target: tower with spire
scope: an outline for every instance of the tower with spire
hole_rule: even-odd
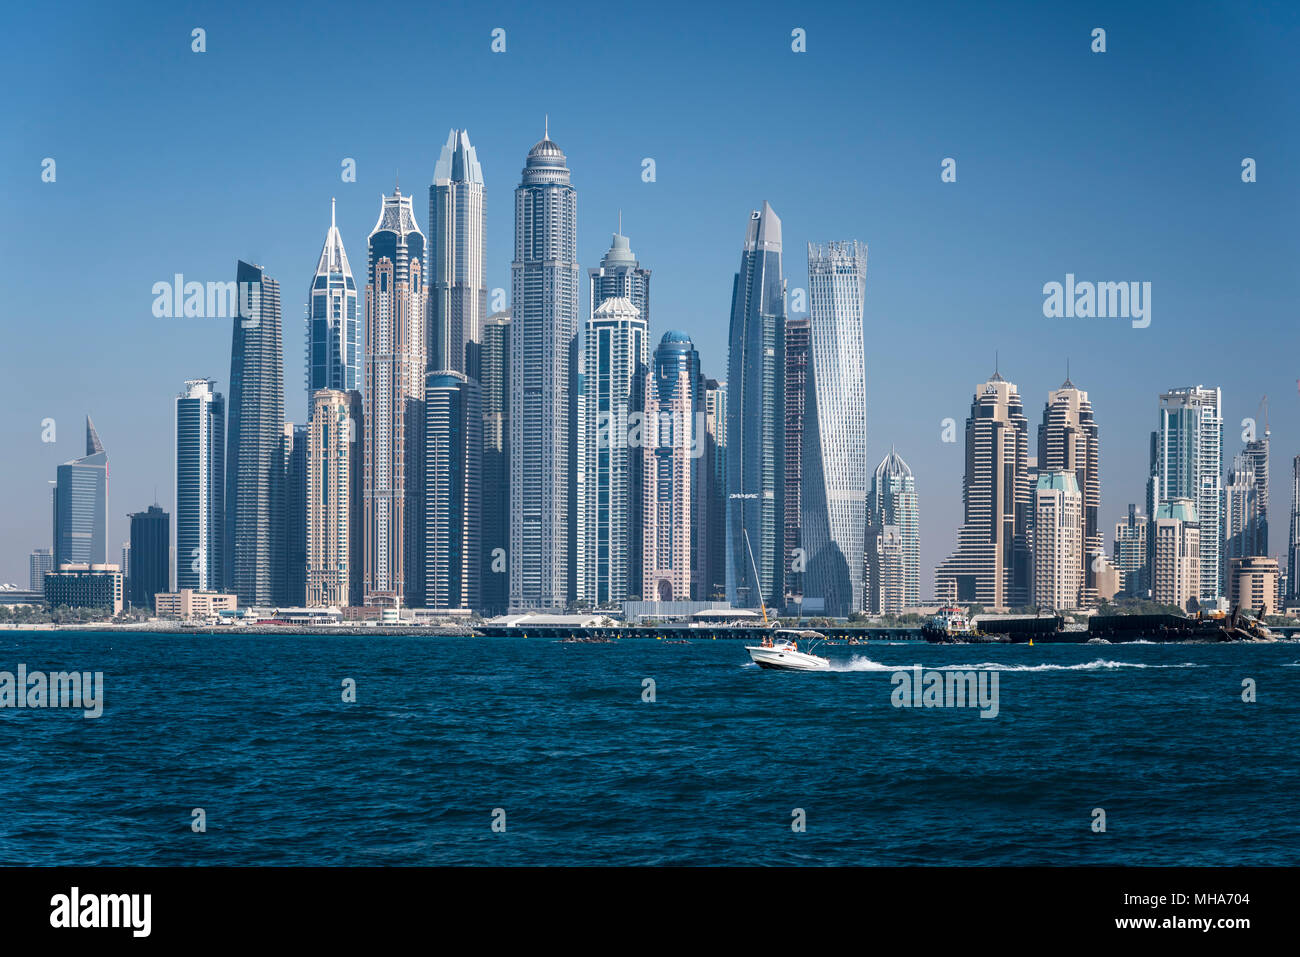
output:
[[[108,461],[106,451],[88,414],[85,421],[85,455],[58,466],[54,488],[53,515],[53,568],[56,572],[64,563],[81,563],[104,564],[107,559],[107,523]]]
[[[331,199],[331,221],[312,282],[307,312],[307,419],[312,413],[314,392],[323,389],[350,391],[359,390],[362,364],[361,325],[358,307],[358,292],[336,221],[335,202]]]
[[[515,195],[514,259],[511,266],[510,381],[510,541],[508,561],[510,607],[521,610],[562,609],[578,596],[578,494],[578,346],[579,268],[577,257],[576,194],[564,154],[550,138],[548,119],[544,137],[530,149]]]

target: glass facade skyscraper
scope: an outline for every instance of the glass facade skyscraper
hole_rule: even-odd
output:
[[[67,563],[105,564],[107,551],[108,461],[106,453],[91,419],[86,416],[85,455],[58,466],[54,490],[53,555],[54,570]]]
[[[482,170],[466,130],[452,130],[437,162],[429,194],[427,277],[428,370],[452,370],[478,380],[482,331],[487,308],[485,269],[485,197]]]
[[[510,322],[509,310],[488,316],[483,329],[480,378],[483,427],[481,562],[481,605],[484,611],[496,614],[504,613],[508,606],[508,578],[507,549],[509,545],[510,505],[509,430]]]
[[[781,606],[784,602],[784,571],[788,557],[784,555],[785,307],[785,284],[781,269],[781,221],[766,201],[761,209],[750,213],[739,271],[735,274],[729,332],[727,462],[728,477],[727,598],[736,607]]]
[[[221,591],[222,583],[225,508],[225,459],[226,428],[224,398],[216,391],[214,379],[194,379],[186,381],[184,390],[175,399],[176,456],[176,496],[177,588],[203,591]]]
[[[844,617],[863,608],[864,519],[867,496],[865,362],[863,332],[863,311],[867,257],[866,245],[855,241],[808,246],[810,337],[802,448],[801,529],[807,564],[803,590],[805,611],[813,611],[819,605],[827,615]]]
[[[1175,389],[1160,395],[1158,430],[1152,434],[1151,477],[1149,485],[1149,513],[1155,518],[1158,507],[1181,497],[1192,501],[1199,526],[1200,582],[1196,595],[1201,604],[1214,604],[1222,594],[1221,579],[1222,505],[1223,489],[1222,454],[1223,430],[1221,390],[1199,386]]]
[[[249,291],[248,302],[241,293],[238,314],[233,323],[230,387],[227,427],[225,534],[222,559],[227,569],[224,579],[242,605],[273,605],[282,603],[285,555],[283,531],[284,513],[284,391],[280,283],[266,275],[262,267],[240,261],[237,270],[238,288]]]
[[[130,571],[127,580],[127,599],[135,608],[154,609],[156,594],[171,591],[170,556],[171,548],[170,515],[158,505],[151,505],[146,511],[130,514]]]
[[[919,578],[919,507],[914,476],[909,465],[892,449],[875,470],[867,502],[867,577],[864,600],[866,610],[873,614],[901,615],[904,608],[917,606],[920,601]]]
[[[429,372],[426,381],[425,401],[426,419],[425,448],[426,457],[424,502],[425,570],[425,607],[444,610],[470,610],[480,608],[482,487],[482,416],[479,386],[475,380],[452,370]]]

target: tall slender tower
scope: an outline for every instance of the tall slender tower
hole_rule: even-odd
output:
[[[222,585],[226,476],[224,465],[226,433],[224,399],[215,389],[215,380],[193,379],[185,381],[185,389],[175,399],[176,452],[176,523],[177,587],[203,591],[219,591]]]
[[[426,275],[428,287],[428,367],[430,371],[451,370],[478,380],[483,321],[486,317],[487,297],[485,270],[485,207],[484,182],[481,167],[466,130],[452,130],[442,149],[429,190],[428,250]]]
[[[920,602],[919,585],[919,505],[912,470],[892,447],[890,452],[875,469],[867,506],[867,580],[865,584],[864,606],[870,613],[900,615],[904,608],[917,606]]]
[[[798,558],[803,548],[802,506],[803,459],[806,422],[806,397],[808,382],[810,343],[810,322],[808,318],[786,318],[784,330],[784,430],[782,544],[784,560],[784,605],[803,608],[806,558]]]
[[[1028,424],[1016,386],[996,374],[977,388],[966,424],[966,469],[963,487],[964,521],[958,532],[957,550],[936,568],[936,592],[941,600],[981,604],[991,610],[1007,610],[1029,604],[1030,573],[1028,539],[1032,506],[1028,457]]]
[[[1038,471],[1043,475],[1060,471],[1073,472],[1082,499],[1083,551],[1081,556],[1083,583],[1082,590],[1073,600],[1081,606],[1090,606],[1097,601],[1096,572],[1093,567],[1097,557],[1104,554],[1104,536],[1098,523],[1101,498],[1099,464],[1099,432],[1087,393],[1074,386],[1068,376],[1061,387],[1049,393],[1038,435]],[[1060,481],[1050,487],[1059,492]]]
[[[698,601],[726,601],[727,595],[727,383],[707,378],[702,385],[702,397],[705,419],[705,442],[701,473],[702,492],[696,497],[700,512],[696,521],[698,558],[696,566],[702,570],[696,579],[694,599]]]
[[[426,608],[469,611],[480,607],[481,568],[482,416],[478,382],[460,373],[448,370],[431,372],[426,376],[426,457],[425,478]]]
[[[1287,599],[1294,603],[1300,603],[1300,455],[1293,457],[1291,483],[1292,493],[1288,529],[1288,544],[1286,564],[1287,569],[1288,591]]]
[[[1222,450],[1223,425],[1221,389],[1198,386],[1170,390],[1160,396],[1158,429],[1153,434],[1149,511],[1155,519],[1158,506],[1180,498],[1191,499],[1195,520],[1199,525],[1200,583],[1196,596],[1201,605],[1214,604],[1222,594],[1221,582],[1222,502],[1223,489]]]
[[[86,417],[85,455],[58,466],[54,491],[53,569],[57,572],[64,563],[104,564],[107,558],[108,458],[91,419]]]
[[[368,241],[368,267],[366,291],[364,425],[365,490],[364,563],[364,604],[382,607],[419,606],[423,599],[422,526],[425,340],[423,264],[425,240],[415,221],[411,198],[401,194],[399,187],[393,196],[381,197],[381,213]]]
[[[1084,574],[1085,566],[1083,504],[1084,498],[1074,470],[1042,470],[1037,478],[1034,491],[1034,532],[1033,569],[1031,599],[1038,608],[1056,610],[1078,608],[1084,593]]]
[[[307,478],[308,444],[307,426],[285,423],[283,435],[283,447],[285,476],[284,539],[284,560],[283,581],[280,600],[287,605],[298,607],[305,605],[307,553]]]
[[[781,606],[784,600],[784,545],[785,321],[785,284],[781,270],[781,222],[767,202],[750,214],[739,272],[735,275],[729,334],[727,460],[728,477],[727,588],[729,602],[738,607]]]
[[[307,360],[307,419],[314,413],[314,393],[320,389],[359,390],[362,364],[361,325],[358,309],[358,292],[335,220],[334,200],[331,204],[331,225],[326,237],[312,283],[308,313]]]
[[[362,399],[359,392],[322,389],[313,394],[314,409],[307,428],[306,447],[306,544],[305,605],[350,607],[361,603],[363,590],[363,512]]]
[[[274,605],[282,603],[285,545],[282,533],[284,514],[284,388],[280,290],[278,282],[265,274],[263,267],[239,261],[237,271],[240,294],[239,313],[233,325],[226,464],[226,532],[222,556],[228,570],[226,581],[241,605]]]
[[[645,384],[645,437],[643,453],[644,469],[642,580],[638,588],[643,598],[652,601],[690,601],[695,577],[699,572],[696,539],[698,535],[696,499],[701,489],[702,445],[705,439],[701,409],[703,384],[698,353],[687,333],[672,330],[664,335],[655,352],[651,373]]]
[[[604,300],[587,323],[585,339],[585,480],[584,485],[586,598],[597,605],[622,602],[633,594],[642,594],[641,563],[642,514],[640,488],[644,465],[640,449],[630,447],[629,438],[633,416],[645,410],[646,373],[649,362],[648,331],[645,322],[630,299],[620,297]]]
[[[867,257],[866,245],[855,241],[808,245],[810,348],[803,429],[801,527],[807,565],[804,586],[805,606],[811,611],[816,600],[827,614],[842,618],[864,607],[863,587],[864,519],[867,495],[865,368],[863,314]]]
[[[510,606],[521,610],[564,608],[578,592],[573,560],[576,554],[577,388],[579,273],[576,238],[576,196],[564,154],[547,135],[530,149],[515,198],[515,227],[510,338],[510,467],[511,523],[509,556]]]
[[[489,316],[484,325],[480,369],[483,431],[481,558],[480,586],[482,610],[493,614],[504,613],[508,606],[508,556],[510,516],[509,422],[510,330],[510,312],[504,311]]]

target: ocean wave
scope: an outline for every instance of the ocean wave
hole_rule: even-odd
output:
[[[980,671],[1021,672],[1081,671],[1105,671],[1131,668],[1138,669],[1179,669],[1207,667],[1201,664],[1189,662],[1164,664],[1154,664],[1097,659],[1090,662],[1064,665],[1047,663],[1035,665],[992,662],[938,665],[921,665],[925,671]],[[830,670],[843,672],[906,671],[914,667],[917,662],[901,665],[889,665],[856,655],[846,662],[832,661]]]

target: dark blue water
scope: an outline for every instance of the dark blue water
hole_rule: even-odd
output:
[[[97,635],[0,632],[0,669],[104,671],[104,715],[87,721],[78,710],[0,710],[0,864],[1050,864],[1300,864],[1300,765],[1295,748],[1300,719],[1300,644],[1220,646],[937,646],[890,644],[825,649],[841,670],[818,675],[755,670],[739,642],[570,644],[524,639]],[[891,706],[891,670],[914,665],[998,668],[1000,715],[983,720],[975,709],[902,709]],[[207,833],[191,831],[191,809],[206,810]],[[357,681],[357,703],[340,701],[344,678]],[[1242,679],[1256,680],[1258,701],[1242,702]],[[657,702],[641,701],[643,678],[655,679]],[[495,807],[505,809],[505,833],[490,828]],[[1106,833],[1090,829],[1097,807],[1106,811]],[[790,829],[796,807],[807,815],[804,833]]]

